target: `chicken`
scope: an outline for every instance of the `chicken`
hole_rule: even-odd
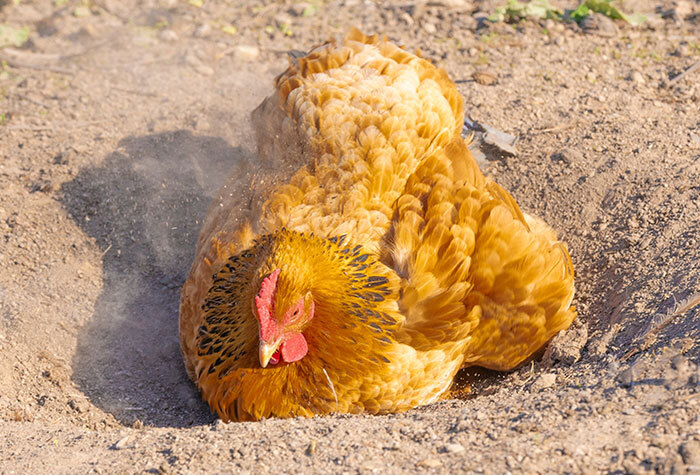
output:
[[[450,387],[457,370],[470,365],[508,371],[526,360],[575,319],[573,270],[566,246],[542,220],[523,214],[510,194],[481,173],[460,134],[463,121],[463,100],[443,70],[385,40],[352,30],[342,43],[330,41],[291,61],[289,68],[276,79],[276,91],[254,112],[260,163],[290,171],[290,178],[273,186],[268,195],[235,212],[215,201],[207,215],[188,279],[182,289],[179,330],[186,370],[212,409],[225,421],[340,413],[385,413],[402,411],[438,400]]]

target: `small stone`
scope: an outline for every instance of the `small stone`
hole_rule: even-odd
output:
[[[40,37],[46,37],[55,35],[59,31],[51,17],[48,17],[36,23],[37,34],[38,33]]]
[[[465,450],[464,446],[460,444],[456,443],[451,443],[446,445],[441,449],[445,453],[455,454],[464,452]]]
[[[73,14],[74,16],[79,18],[86,17],[91,15],[90,9],[86,6],[84,5],[80,5],[74,9]]]
[[[125,436],[117,441],[113,446],[114,451],[115,450],[120,450],[124,449],[129,441],[129,436]]]
[[[367,461],[362,464],[360,468],[360,473],[381,473],[383,464],[377,461]]]
[[[580,359],[582,351],[588,340],[588,332],[587,323],[577,320],[566,330],[562,330],[552,339],[545,352],[543,359],[551,365],[556,362],[560,362],[567,365],[571,365],[575,363]],[[577,150],[572,148],[568,148],[557,154],[553,155],[552,158],[560,160],[567,164],[574,162],[581,163],[583,159],[583,155]]]
[[[696,440],[690,440],[685,442],[679,447],[678,451],[686,465],[696,466],[700,466],[700,441]]]
[[[309,444],[307,448],[306,453],[307,455],[311,456],[315,454],[317,449],[317,441],[314,439],[312,439]]]
[[[563,148],[560,152],[554,153],[551,157],[553,161],[560,161],[568,165],[572,163],[581,163],[584,159],[583,155],[580,151],[575,148]],[[555,340],[553,340],[549,347],[551,347]]]
[[[658,30],[663,28],[665,23],[661,15],[655,14],[646,14],[646,20],[645,24],[648,29],[653,30]]]
[[[634,382],[636,378],[636,372],[633,366],[632,366],[624,370],[619,373],[616,378],[617,380],[622,386],[627,387],[631,386]]]
[[[193,54],[188,54],[185,58],[186,63],[192,67],[195,71],[201,74],[206,76],[210,76],[214,74],[214,70],[209,66],[204,64]]]
[[[301,16],[311,16],[308,12],[312,11],[314,5],[310,3],[304,2],[299,2],[301,3],[296,3],[291,6],[289,12],[294,16],[300,17]]]
[[[437,30],[435,24],[428,22],[427,22],[423,24],[423,28],[426,32],[430,34],[434,34]]]
[[[205,65],[201,65],[195,68],[195,70],[199,73],[205,76],[210,76],[214,74],[214,69],[209,66]]]
[[[675,356],[671,359],[671,367],[676,370],[680,372],[685,372],[691,370],[691,365],[689,360],[684,356],[679,354]]]
[[[217,431],[221,431],[225,429],[226,425],[226,424],[223,420],[219,419],[212,424],[212,430]]]
[[[274,20],[276,24],[279,28],[282,28],[289,29],[291,24],[292,24],[292,19],[290,16],[283,13],[280,13],[274,16]]]
[[[472,74],[472,78],[478,83],[482,85],[495,85],[498,81],[497,75],[489,71],[477,71]]]
[[[631,72],[628,78],[628,80],[637,84],[644,84],[645,82],[644,76],[638,71],[634,71],[632,72]]]
[[[673,10],[673,16],[682,19],[688,16],[693,13],[693,8],[688,0],[677,0],[675,3],[675,7]]]
[[[159,36],[161,40],[168,42],[174,42],[178,40],[178,36],[176,32],[174,30],[170,29],[164,29],[164,30],[160,32]]]
[[[207,23],[205,23],[201,25],[194,31],[194,36],[198,38],[205,38],[209,36],[212,30],[211,26]]]
[[[237,45],[234,50],[234,56],[239,59],[246,61],[254,61],[259,57],[260,51],[258,47],[250,45]]]
[[[591,13],[580,22],[580,26],[585,33],[606,37],[611,37],[615,36],[619,33],[619,29],[612,19],[600,13]]]
[[[471,3],[467,0],[440,0],[439,5],[448,8],[454,9],[458,9],[462,8],[462,9],[471,7]]]
[[[430,459],[425,459],[418,463],[419,466],[429,468],[437,468],[443,465],[442,464],[438,459],[432,458],[428,458]]]
[[[688,385],[693,386],[695,386],[700,385],[700,369],[699,369],[692,373],[688,379]]]
[[[544,373],[539,376],[532,384],[532,389],[539,390],[545,389],[553,386],[556,382],[556,374],[552,373]]]
[[[85,412],[84,411],[84,409],[81,404],[77,401],[73,399],[70,399],[67,403],[68,406],[75,411],[79,413]]]
[[[470,47],[467,51],[467,54],[471,57],[472,57],[476,56],[479,52],[478,48],[474,47]]]

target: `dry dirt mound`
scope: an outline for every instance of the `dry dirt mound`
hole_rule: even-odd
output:
[[[181,1],[21,1],[0,6],[0,26],[29,27],[30,41],[22,48],[0,48],[0,287],[0,472],[171,471],[451,471],[683,471],[700,469],[700,309],[691,305],[700,288],[700,70],[675,78],[700,60],[700,4],[684,1],[625,2],[625,9],[647,12],[650,20],[635,29],[622,23],[584,31],[575,24],[529,20],[513,25],[483,20],[501,2],[449,0],[398,3],[351,0],[333,2]],[[525,210],[546,218],[569,244],[577,274],[577,325],[555,341],[543,358],[510,374],[464,373],[461,378],[474,384],[472,394],[401,414],[381,417],[347,416],[225,425],[216,421],[187,379],[180,359],[176,329],[178,293],[190,264],[199,225],[213,193],[235,164],[247,164],[256,153],[247,115],[272,89],[272,78],[286,65],[288,49],[305,49],[351,27],[381,32],[435,60],[458,83],[470,117],[519,137],[516,157],[488,150],[483,169],[511,192]]]

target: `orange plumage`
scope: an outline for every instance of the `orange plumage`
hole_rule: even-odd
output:
[[[224,420],[252,420],[271,416],[286,417],[343,412],[393,413],[434,401],[449,388],[456,372],[462,367],[476,365],[503,371],[517,366],[573,321],[573,269],[565,246],[542,220],[523,214],[506,190],[483,176],[460,135],[463,118],[462,99],[445,73],[427,61],[375,36],[368,37],[353,29],[342,43],[329,42],[296,59],[276,81],[277,90],[254,112],[260,162],[294,172],[289,181],[275,186],[260,208],[253,203],[234,213],[231,206],[212,206],[203,227],[190,273],[181,293],[180,338],[187,371],[213,410]]]

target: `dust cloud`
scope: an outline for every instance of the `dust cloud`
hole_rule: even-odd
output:
[[[249,117],[255,103],[262,99],[265,89],[261,82],[271,87],[271,81],[261,81],[258,75],[240,72],[227,78],[212,91],[194,90],[203,109],[195,113],[197,124],[206,124],[207,132],[201,134],[187,130],[167,130],[141,135],[130,135],[120,140],[116,149],[96,165],[82,169],[76,177],[62,186],[64,205],[73,219],[102,249],[102,291],[96,303],[92,320],[80,331],[73,363],[73,379],[92,402],[124,423],[131,424],[136,420],[153,425],[178,426],[209,422],[212,417],[185,373],[180,355],[177,328],[180,289],[189,269],[204,216],[218,189],[226,182],[231,208],[243,209],[250,201],[250,181],[256,169],[256,142]],[[149,68],[138,81],[146,82],[160,76],[177,77]],[[169,91],[187,84],[169,84]],[[216,94],[224,94],[223,103],[217,102]],[[256,91],[245,97],[240,91]]]

